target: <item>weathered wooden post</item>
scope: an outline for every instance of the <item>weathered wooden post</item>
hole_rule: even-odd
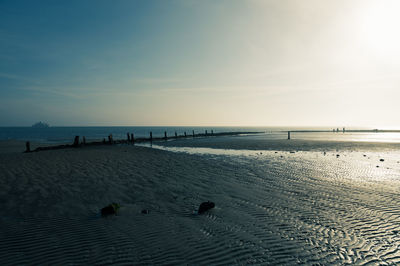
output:
[[[164,135],[164,139],[167,139],[167,132],[165,130]]]
[[[73,144],[74,147],[78,147],[79,145],[79,136],[75,136]]]
[[[195,133],[193,129],[192,131],[193,139],[195,137]]]
[[[175,130],[175,138],[179,137],[177,136],[177,132]]]
[[[187,136],[187,134],[185,130],[184,135],[186,138]]]
[[[135,134],[131,133],[131,142],[134,143],[134,135]]]
[[[31,152],[30,146],[30,142],[28,140],[26,143],[26,151],[24,152]]]
[[[288,131],[288,140],[290,140],[290,131]]]
[[[131,142],[130,135],[131,134],[127,133],[127,141],[130,142]]]
[[[207,135],[207,130],[205,130],[205,135]]]
[[[212,129],[211,131],[211,135],[213,135],[214,134]]]
[[[108,137],[109,144],[112,144],[113,142],[113,138],[111,133]]]
[[[150,134],[150,140],[152,143],[153,136],[151,131]]]

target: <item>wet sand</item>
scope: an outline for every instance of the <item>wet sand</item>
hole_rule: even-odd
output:
[[[291,141],[284,138],[276,139],[270,139],[264,135],[246,135],[244,136],[237,136],[220,138],[214,137],[208,137],[193,139],[159,142],[160,145],[174,147],[201,147],[221,149],[261,150],[303,151],[381,151],[400,150],[400,143],[373,142],[359,141],[347,141],[309,140],[291,138]]]
[[[23,154],[13,149],[0,153],[0,214],[0,265],[39,264],[115,264],[119,265],[178,264],[205,265],[257,263],[274,265],[313,264],[400,264],[400,174],[399,153],[394,145],[387,145],[387,150],[365,149],[340,150],[339,158],[335,149],[324,154],[320,149],[291,153],[283,149],[246,150],[241,153],[170,151],[125,145],[60,150]],[[118,216],[100,217],[100,209],[112,202],[121,203],[121,209]],[[208,200],[215,202],[216,207],[202,215],[193,214],[201,202]],[[141,214],[142,209],[150,210],[150,214]]]

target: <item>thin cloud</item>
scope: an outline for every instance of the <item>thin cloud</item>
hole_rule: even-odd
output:
[[[24,82],[26,82],[37,85],[41,83],[37,81],[37,80],[29,78],[28,78],[24,76],[13,74],[2,72],[0,72],[0,78],[2,78],[12,80]]]

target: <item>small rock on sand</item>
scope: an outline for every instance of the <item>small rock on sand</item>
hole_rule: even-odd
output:
[[[118,210],[120,207],[121,206],[117,203],[113,203],[101,209],[101,215],[104,216],[112,215],[116,214]]]
[[[200,204],[198,211],[199,214],[201,214],[215,207],[215,203],[214,202],[206,201],[208,202],[204,202]]]

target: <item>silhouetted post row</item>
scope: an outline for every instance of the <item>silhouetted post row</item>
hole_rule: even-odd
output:
[[[75,136],[72,144],[53,146],[39,147],[32,151],[38,151],[59,149],[80,147],[84,147],[86,145],[90,146],[97,145],[107,145],[127,143],[143,142],[150,141],[152,144],[153,138],[152,130],[150,133],[150,138],[140,137],[135,140],[133,133],[126,133],[127,139],[121,139],[113,140],[113,135],[111,134],[108,135],[108,141],[104,137],[102,141],[88,142],[87,144],[85,136],[82,137],[82,142],[80,142],[80,136]],[[262,133],[260,132],[223,132],[221,133],[217,133],[215,136],[234,135],[246,133]],[[212,129],[211,131],[211,135],[209,134],[208,130],[205,130],[205,134],[201,133],[195,134],[195,130],[192,130],[192,137],[194,138],[198,137],[215,135]],[[184,135],[178,135],[177,131],[174,131],[174,135],[169,136],[170,139],[174,138],[177,139],[190,136],[190,133],[184,131]],[[163,139],[168,141],[167,131],[164,131],[164,138],[158,137],[154,139],[158,141]],[[26,143],[26,148],[25,152],[32,152],[29,140]],[[290,139],[290,131],[288,131],[288,139]]]

